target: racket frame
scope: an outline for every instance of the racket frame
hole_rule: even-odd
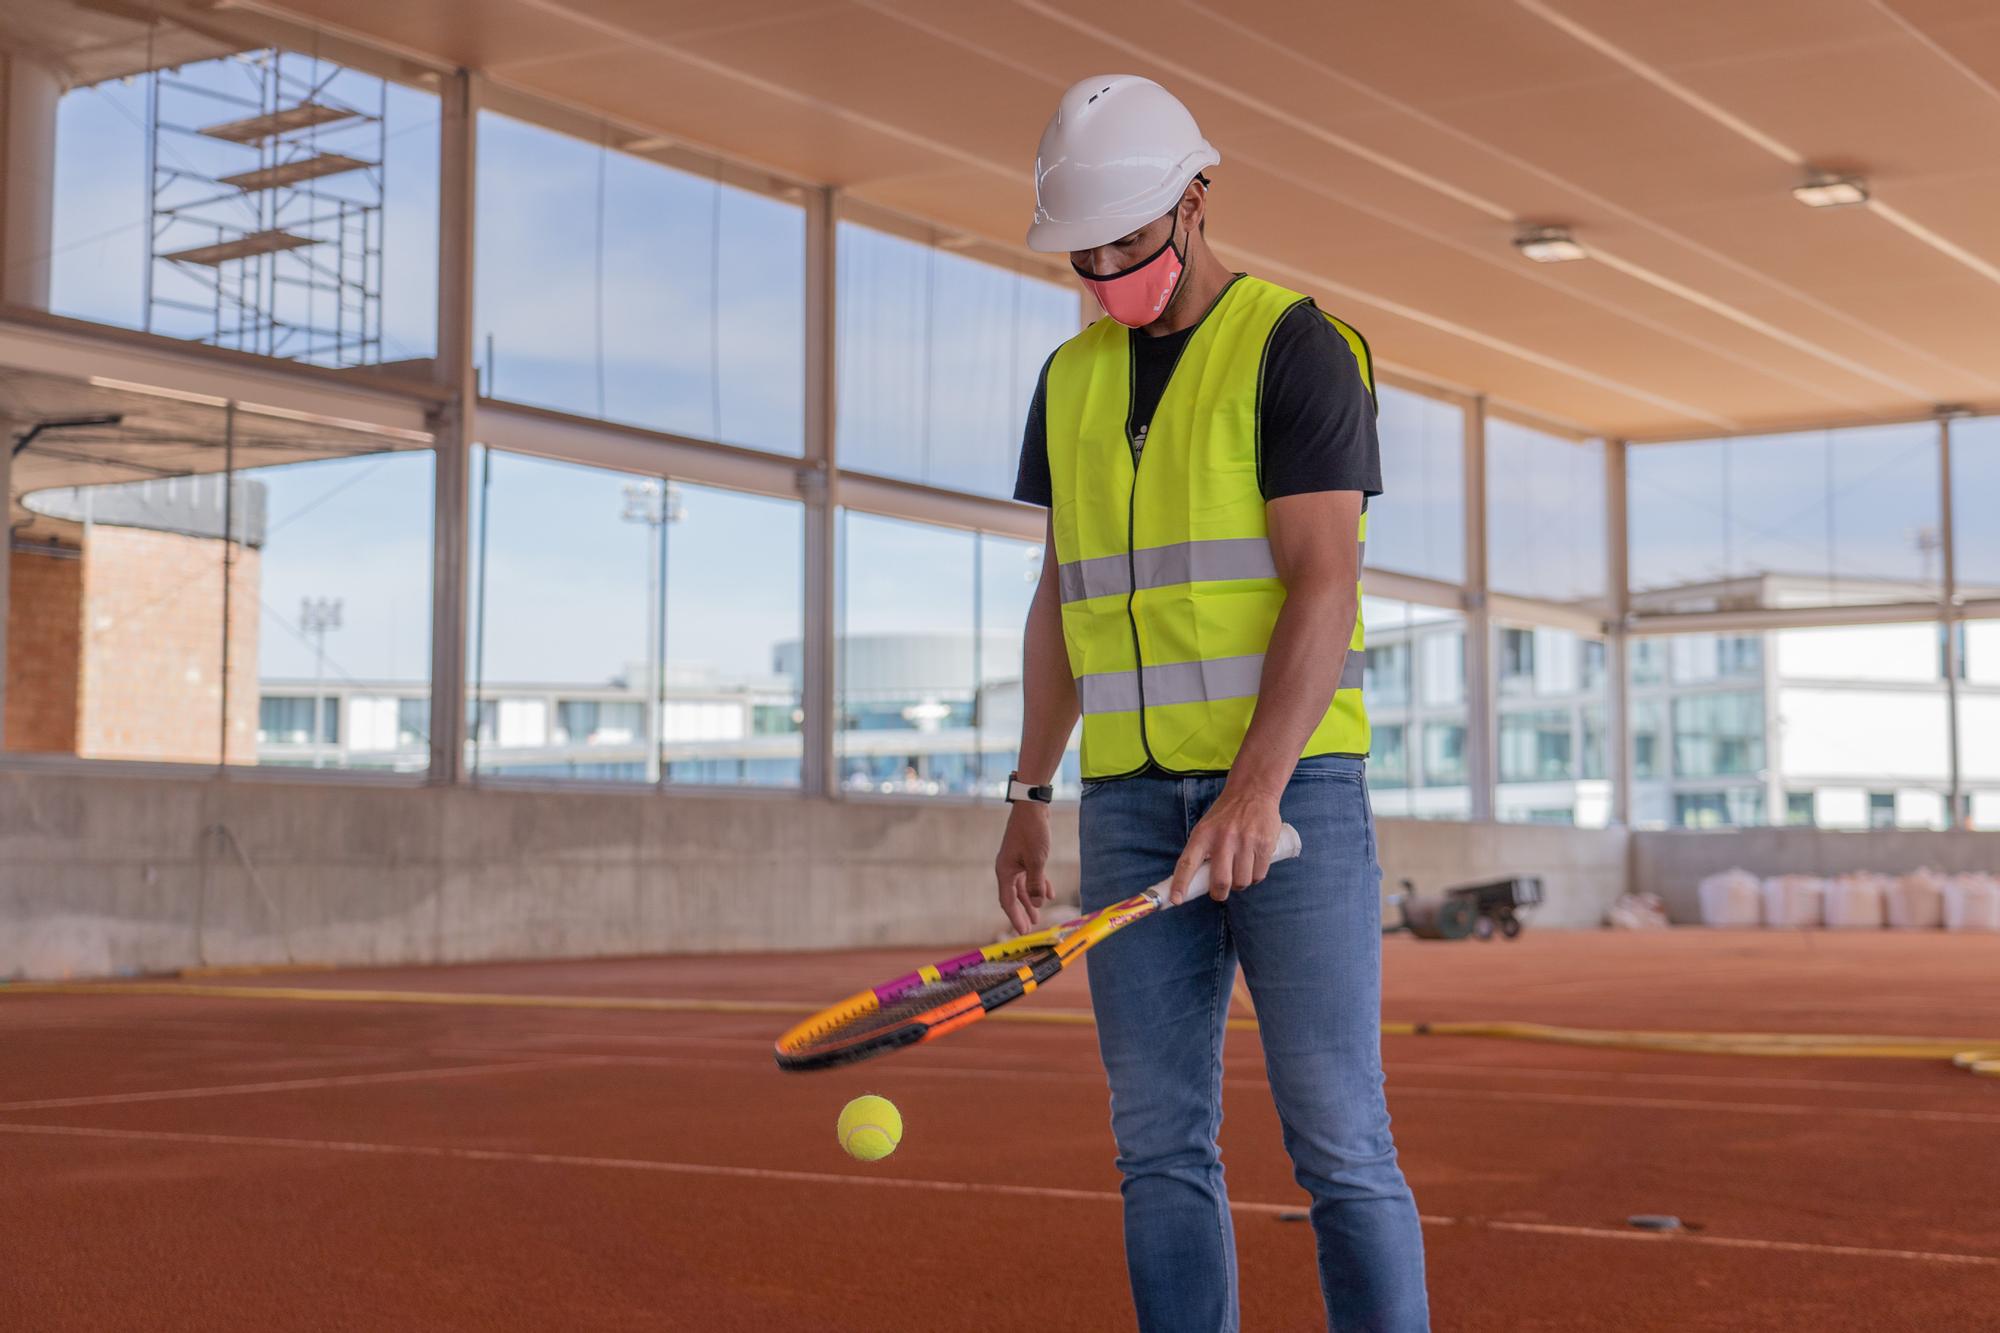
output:
[[[1114,932],[1161,909],[1167,903],[1162,889],[1150,889],[1090,914],[932,963],[881,985],[860,992],[820,1012],[784,1033],[776,1042],[775,1055],[780,1068],[792,1071],[815,1070],[856,1062],[879,1053],[943,1036],[982,1018],[987,1013],[1035,991],[1075,959]],[[944,980],[969,967],[1039,952],[1052,946],[1054,953],[1017,968],[1014,977],[985,990],[955,995],[893,1027],[864,1033],[848,1042],[802,1050],[819,1033],[890,1005],[916,987]]]
[[[1177,905],[1168,898],[1171,878],[1095,912],[936,962],[833,1004],[785,1032],[775,1043],[774,1056],[781,1070],[800,1072],[835,1067],[940,1037],[973,1023],[994,1010],[1035,991],[1095,945],[1129,925]],[[944,980],[973,965],[1006,961],[1053,947],[1053,954],[1017,967],[1015,977],[983,990],[954,995],[892,1027],[870,1031],[845,1042],[811,1046],[820,1035],[893,1003],[916,987]],[[1273,862],[1298,856],[1301,849],[1297,830],[1283,824]],[[1206,894],[1209,867],[1205,863],[1196,869],[1181,902]]]

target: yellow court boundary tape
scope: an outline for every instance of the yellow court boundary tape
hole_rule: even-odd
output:
[[[1460,1022],[1384,1022],[1383,1035],[1502,1039],[1587,1047],[1681,1053],[1796,1058],[1944,1060],[1977,1076],[2000,1077],[2000,1038],[1784,1033],[1746,1033],[1593,1029],[1510,1021],[1468,1021]],[[801,1001],[666,997],[580,996],[230,985],[163,981],[155,982],[0,982],[0,995],[173,996],[195,998],[691,1013],[794,1015],[815,1012],[819,1006]],[[999,1020],[1048,1024],[1089,1025],[1095,1021],[1088,1010],[1043,1007],[1009,1008],[992,1015]],[[1255,1030],[1259,1024],[1253,1016],[1228,1019],[1230,1029]]]

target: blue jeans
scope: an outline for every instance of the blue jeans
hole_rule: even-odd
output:
[[[1301,761],[1281,800],[1282,817],[1300,831],[1303,856],[1273,865],[1266,880],[1219,903],[1199,897],[1120,932],[1089,953],[1087,964],[1123,1184],[1126,1255],[1139,1324],[1144,1333],[1233,1333],[1238,1327],[1234,1234],[1216,1139],[1222,1118],[1222,1049],[1236,965],[1241,962],[1256,1006],[1268,1077],[1297,1181],[1308,1191],[1329,1329],[1416,1333],[1429,1328],[1420,1223],[1391,1138],[1380,1055],[1380,873],[1361,760],[1324,755]],[[1137,778],[1086,785],[1081,805],[1082,907],[1093,911],[1169,876],[1192,828],[1222,791],[1223,778]]]

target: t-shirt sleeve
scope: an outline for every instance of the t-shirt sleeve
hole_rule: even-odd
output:
[[[1259,476],[1266,501],[1287,495],[1327,491],[1360,491],[1366,498],[1383,493],[1374,403],[1349,343],[1316,306],[1305,302],[1288,311],[1273,330],[1264,365],[1259,408]]]
[[[1045,507],[1052,506],[1052,488],[1048,455],[1046,411],[1047,379],[1053,356],[1052,352],[1040,373],[1028,410],[1013,499]]]

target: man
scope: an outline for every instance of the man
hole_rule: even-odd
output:
[[[1360,565],[1367,496],[1381,493],[1370,361],[1361,337],[1298,294],[1224,268],[1204,242],[1208,168],[1221,161],[1180,101],[1149,79],[1103,75],[1070,88],[1040,141],[1032,249],[1064,252],[1108,315],[1062,345],[1046,363],[1029,413],[1016,496],[1051,508],[1045,562],[1026,625],[1024,734],[996,871],[1000,902],[1016,929],[1031,929],[1049,897],[1047,787],[1081,712],[1083,907],[1092,911],[1172,874],[1175,899],[1206,862],[1209,893],[1111,938],[1091,954],[1089,974],[1123,1182],[1127,1265],[1142,1330],[1236,1330],[1235,1239],[1217,1146],[1225,1020],[1239,960],[1255,999],[1267,1071],[1298,1182],[1308,1190],[1329,1327],[1406,1333],[1427,1328],[1421,1232],[1389,1131],[1379,1050],[1380,874],[1362,768],[1370,735],[1361,697]],[[1300,830],[1304,855],[1272,864],[1281,819]]]

